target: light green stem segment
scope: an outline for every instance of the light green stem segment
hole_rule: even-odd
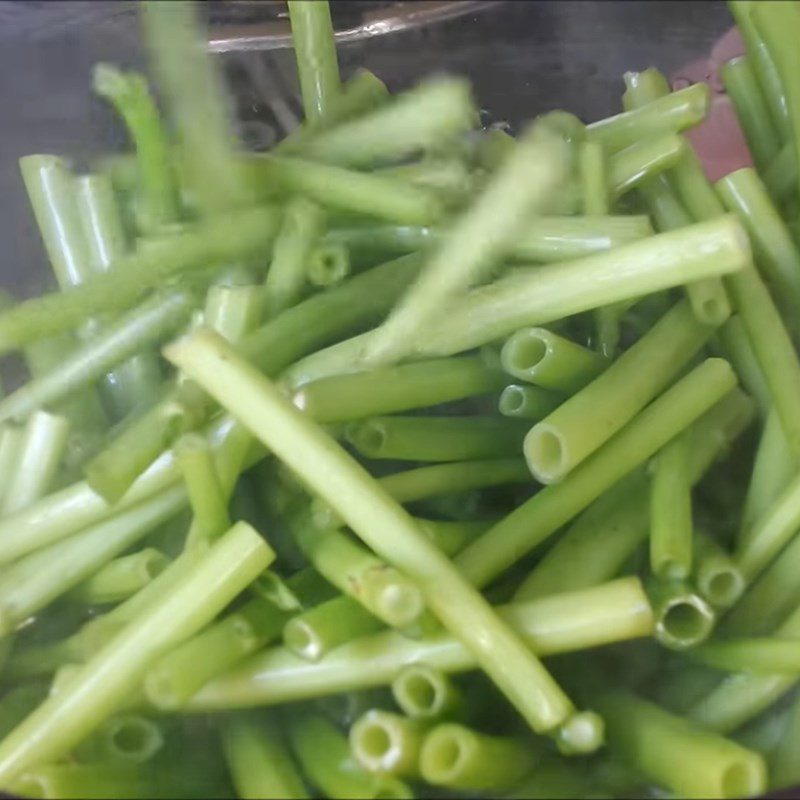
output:
[[[709,732],[696,725],[628,692],[616,691],[600,695],[597,699],[599,708],[605,719],[611,752],[655,783],[679,796],[703,798],[735,798],[760,795],[767,789],[767,778],[765,765],[760,755],[714,733]]]
[[[435,721],[460,716],[465,708],[465,699],[461,691],[444,672],[424,664],[411,664],[402,668],[391,684],[392,695],[399,708],[409,717],[429,721]]]
[[[621,481],[593,503],[544,556],[516,591],[515,599],[526,600],[546,596],[553,593],[592,586],[615,577],[648,534],[648,499],[646,474],[640,470]],[[696,484],[711,465],[750,424],[754,414],[753,401],[737,388],[733,390],[694,423],[686,435],[692,446],[688,464],[690,483]]]
[[[121,216],[111,179],[102,173],[81,176],[76,179],[75,198],[88,247],[89,262],[94,273],[108,270],[112,264],[126,255],[128,247]],[[102,387],[104,399],[109,406],[113,417],[118,419],[124,416],[134,408],[154,402],[162,381],[161,366],[154,352],[139,352],[104,377]]]
[[[528,325],[537,325],[702,278],[736,272],[752,263],[746,232],[732,216],[671,231],[571,262],[524,270],[473,290],[452,305],[448,313],[429,325],[413,344],[413,351],[418,358],[451,355],[501,339]],[[322,350],[296,366],[297,372],[319,376],[351,371],[363,366],[364,353],[374,333],[368,332]]]
[[[180,213],[178,190],[168,140],[157,109],[144,76],[135,72],[125,73],[108,63],[100,63],[94,66],[93,79],[93,88],[95,92],[109,101],[123,120],[136,150],[136,171],[138,194],[137,212],[141,214],[142,230],[157,232],[161,227],[178,221]]]
[[[461,77],[445,76],[428,79],[372,111],[319,133],[303,147],[303,157],[345,167],[368,169],[383,163],[401,161],[420,152],[427,152],[438,146],[446,145],[455,137],[468,131],[474,124],[478,112],[472,101],[469,82]]]
[[[149,795],[156,790],[155,785],[146,772],[131,765],[61,763],[36,766],[29,770],[21,777],[10,784],[9,789],[20,796],[42,798],[46,800],[55,800],[59,798],[80,797],[89,800],[135,800]]]
[[[75,180],[67,163],[57,156],[43,155],[30,155],[20,159],[19,164],[26,190],[48,258],[59,286],[63,289],[82,283],[92,271],[88,245],[81,224],[76,198]]]
[[[251,197],[235,158],[234,137],[230,109],[221,74],[206,48],[207,34],[199,19],[197,9],[184,0],[167,4],[156,3],[142,5],[141,12],[145,41],[167,112],[178,137],[180,149],[181,171],[193,204],[206,216],[248,203]]]
[[[261,598],[254,598],[191,638],[169,651],[152,664],[145,674],[143,684],[146,697],[156,707],[169,712],[180,709],[205,683],[232,668],[246,657],[279,638],[284,625],[291,616],[288,612]]]
[[[306,280],[307,263],[310,253],[324,230],[325,220],[324,212],[317,205],[302,197],[291,199],[285,210],[280,230],[274,244],[272,258],[264,285],[264,315],[268,319],[293,305],[300,299]]]
[[[692,650],[689,655],[694,660],[716,669],[728,672],[750,672],[760,674],[780,674],[800,676],[800,640],[785,638],[739,638],[707,642]]]
[[[795,698],[789,713],[788,724],[782,727],[779,741],[772,753],[770,761],[770,770],[771,786],[782,788],[794,785],[800,776],[800,769],[798,765],[797,754],[800,747],[800,703]]]
[[[524,454],[534,476],[543,483],[554,483],[562,480],[640,413],[643,408],[662,392],[712,336],[714,328],[698,321],[689,303],[684,300],[675,305],[641,338],[595,379],[531,429],[525,438]]]
[[[333,28],[328,0],[313,0],[309,1],[289,0],[288,5],[295,54],[306,119],[312,123],[326,116],[334,106],[341,89]]]
[[[493,524],[493,520],[446,521],[415,518],[417,525],[436,547],[448,556],[452,556],[488,529]]]
[[[764,421],[772,410],[772,403],[769,389],[761,367],[756,357],[739,314],[734,314],[718,331],[718,344],[725,357],[731,362],[744,388],[757,402],[760,415]]]
[[[627,216],[574,217],[543,216],[529,218],[525,228],[512,245],[506,255],[508,261],[527,263],[562,261],[577,258],[651,236],[653,230],[647,215]],[[442,241],[444,234],[441,229],[409,226],[378,226],[371,227],[334,228],[327,232],[323,240],[346,245],[353,261],[371,263],[381,258],[422,250]]]
[[[800,362],[784,323],[766,287],[755,269],[751,267],[727,278],[726,282],[731,298],[744,326],[750,344],[766,381],[774,408],[779,417],[788,443],[793,453],[800,456],[800,406],[794,401],[800,394]]]
[[[228,498],[222,487],[216,468],[213,451],[207,439],[200,434],[190,433],[182,436],[175,445],[175,452],[185,483],[193,516],[193,530],[195,537],[186,545],[196,546],[199,540],[215,538],[229,528],[231,523],[228,513]]]
[[[638,415],[602,448],[573,471],[567,480],[546,487],[494,526],[456,557],[455,562],[462,574],[471,582],[479,586],[485,585],[576,515],[620,479],[637,467],[717,402],[735,386],[735,377],[727,362],[717,359],[709,359],[678,382]]]
[[[23,428],[11,474],[7,479],[6,493],[2,503],[2,514],[8,514],[19,511],[30,506],[47,493],[61,465],[65,452],[70,426],[68,421],[63,417],[43,411],[34,411],[28,418]]]
[[[754,73],[768,109],[774,127],[780,140],[786,142],[791,142],[793,138],[793,128],[785,93],[773,54],[769,50],[761,32],[757,29],[752,17],[752,10],[758,4],[751,0],[729,0],[728,7],[745,42],[748,58],[751,59]]]
[[[511,789],[533,771],[543,756],[542,746],[527,740],[482,734],[457,723],[444,723],[436,726],[426,737],[420,755],[419,769],[424,780],[433,785],[464,791],[497,792]]]
[[[557,408],[563,400],[559,395],[533,386],[510,384],[503,389],[498,400],[498,410],[504,416],[522,418],[537,421],[545,417]]]
[[[793,143],[798,164],[800,162],[800,85],[798,74],[800,67],[800,55],[795,46],[796,37],[800,31],[800,16],[793,6],[771,1],[752,5],[751,17],[757,31],[763,38],[768,52],[772,59],[778,74],[790,122],[786,139]],[[795,190],[799,189],[796,183]]]
[[[303,800],[308,797],[303,781],[293,762],[283,737],[278,719],[272,716],[262,715],[252,717],[240,715],[225,722],[222,729],[222,745],[225,758],[237,796],[243,800]]]
[[[95,275],[79,286],[64,293],[46,294],[23,302],[0,314],[0,352],[7,352],[33,341],[76,328],[94,315],[125,309],[133,305],[145,290],[161,285],[171,277],[181,273],[231,262],[244,257],[267,252],[277,230],[279,217],[275,208],[247,208],[229,215],[221,215],[168,237],[115,262],[107,272]]]
[[[306,281],[313,287],[329,287],[344,281],[349,275],[351,271],[351,265],[348,251],[344,245],[340,244],[323,242],[314,249],[308,257]]]
[[[457,461],[469,459],[509,457],[521,452],[523,438],[528,427],[526,421],[493,416],[471,416],[455,417],[433,416],[385,416],[350,423],[345,430],[345,437],[364,457],[378,459],[397,459],[415,461]]]
[[[476,658],[453,636],[443,630],[414,641],[391,630],[342,645],[316,664],[297,657],[284,648],[273,649],[254,658],[240,668],[209,683],[187,704],[187,710],[196,711],[279,704],[372,687],[391,684],[405,666],[422,664],[449,674],[477,669]],[[542,656],[594,647],[612,642],[652,635],[654,623],[652,611],[638,578],[628,577],[590,588],[502,607],[497,610],[536,653]]]
[[[478,355],[457,358],[437,359],[324,378],[303,385],[293,394],[292,402],[317,422],[323,423],[355,420],[377,414],[390,414],[434,405],[500,390],[506,384],[503,375],[487,366]]]
[[[530,474],[523,458],[510,458],[464,461],[428,466],[397,472],[380,478],[379,482],[385,491],[396,500],[403,504],[444,494],[461,492],[491,486],[530,482]]]
[[[583,196],[583,211],[586,216],[603,215],[609,213],[609,171],[603,146],[597,142],[584,141],[578,145],[578,168]]]
[[[627,111],[666,96],[670,93],[670,85],[663,73],[654,67],[650,67],[638,72],[634,71],[624,72],[623,77],[626,89],[622,96],[622,104],[623,110]]]
[[[167,388],[160,400],[151,407],[134,413],[131,417],[123,422],[106,447],[85,466],[84,470],[89,486],[109,503],[116,503],[125,495],[136,480],[182,432],[191,430],[202,422],[208,411],[208,403],[204,394],[190,382],[183,382],[172,388]]]
[[[283,632],[283,640],[286,648],[300,657],[312,661],[318,661],[335,648],[342,644],[379,631],[384,627],[383,622],[371,613],[355,599],[345,594],[317,605],[293,617],[286,623]]]
[[[18,463],[23,434],[23,429],[13,424],[5,423],[0,430],[0,475],[4,478],[0,483],[0,506],[5,504],[8,494],[8,489],[10,481],[5,478],[14,474]]]
[[[225,338],[235,344],[242,340],[246,334],[250,333],[260,321],[262,306],[261,287],[255,284],[233,285],[216,284],[210,287],[207,293],[203,316],[205,323],[217,331]]]
[[[689,716],[703,726],[722,732],[730,732],[752,719],[771,706],[797,684],[798,676],[792,673],[756,674],[749,672],[739,672],[727,677],[694,705],[689,712]],[[797,640],[800,636],[800,609],[796,609],[773,633],[775,638]]]
[[[425,603],[418,587],[406,577],[359,543],[352,540],[343,531],[320,529],[306,517],[296,519],[293,528],[294,534],[302,550],[318,572],[342,592],[356,601],[386,624],[393,627],[403,627],[413,624],[424,610]]]
[[[693,560],[694,566],[694,582],[700,595],[716,609],[725,609],[734,605],[742,595],[746,586],[745,579],[739,567],[734,561],[730,553],[725,550],[719,542],[703,531],[695,531]]]
[[[765,280],[772,286],[778,303],[792,320],[800,311],[800,253],[778,210],[773,204],[763,183],[753,168],[744,168],[729,174],[716,183],[717,190],[727,209],[738,216],[750,235],[757,263],[764,274]]]
[[[652,573],[662,579],[687,579],[692,569],[693,535],[691,484],[688,469],[689,442],[687,435],[680,435],[667,444],[655,457],[650,490],[650,564]]]
[[[534,729],[541,731],[557,729],[573,716],[573,705],[541,664],[479,594],[466,583],[450,561],[427,540],[404,511],[365,470],[318,427],[288,402],[281,392],[218,337],[207,331],[199,331],[165,349],[165,356],[227,407],[314,492],[329,504],[378,556],[387,560],[417,583],[431,612],[474,653],[476,660]]]
[[[779,418],[774,411],[770,411],[761,434],[745,499],[737,545],[741,549],[750,541],[754,527],[769,513],[778,498],[797,472],[798,460],[789,447]]]
[[[341,92],[332,96],[324,115],[313,119],[308,118],[275,146],[274,152],[278,153],[302,151],[304,144],[321,132],[341,122],[358,116],[380,106],[388,100],[390,95],[386,86],[374,73],[365,69],[359,69],[341,86]]]
[[[54,600],[86,580],[101,567],[143,538],[159,524],[173,516],[183,506],[184,496],[181,487],[173,487],[108,519],[90,526],[77,533],[27,555],[6,568],[0,581],[0,635],[7,634],[30,616],[45,608]]]
[[[279,193],[300,194],[329,209],[373,217],[392,224],[425,226],[435,223],[444,213],[444,206],[433,191],[415,185],[399,177],[378,172],[366,173],[299,158],[258,154],[249,158],[245,162],[250,180],[259,196],[271,200]]]
[[[800,476],[796,475],[777,496],[772,504],[760,518],[755,521],[748,534],[737,550],[736,561],[749,583],[757,577],[796,535],[800,521]]]
[[[162,552],[152,547],[148,547],[126,556],[122,556],[109,562],[88,579],[74,589],[70,594],[71,600],[92,605],[101,605],[119,602],[131,596],[148,584],[168,566],[170,560]]]
[[[787,142],[779,151],[768,166],[763,172],[762,176],[764,183],[775,203],[786,203],[790,201],[794,193],[798,175],[796,155],[792,142]]]
[[[567,155],[564,141],[543,127],[534,125],[519,138],[515,150],[492,177],[486,187],[466,211],[450,226],[441,245],[435,248],[417,280],[408,290],[368,346],[367,360],[382,362],[397,360],[409,354],[409,337],[418,336],[422,328],[439,314],[443,304],[484,277],[524,229],[527,219],[541,209],[554,188],[565,175]]]
[[[666,133],[660,135],[643,139],[615,153],[609,160],[609,182],[614,196],[619,197],[656,175],[674,167],[682,156],[686,148],[685,139],[674,133]]]
[[[609,364],[609,360],[597,353],[543,328],[525,328],[516,332],[506,340],[501,351],[501,363],[504,370],[516,378],[535,384],[540,387],[569,395],[573,394],[599,375]]]
[[[753,66],[754,57],[745,55],[730,59],[720,68],[720,75],[727,94],[733,104],[749,148],[758,167],[762,170],[770,164],[780,149],[780,140],[774,126],[764,97],[758,84]]]
[[[679,132],[698,124],[706,117],[710,104],[710,92],[708,84],[701,81],[682,90],[667,94],[641,106],[591,124],[586,129],[589,140],[601,143],[610,152],[616,152],[642,139],[669,132]]]
[[[138,684],[148,666],[169,647],[190,636],[208,622],[252,581],[274,559],[274,554],[258,533],[244,523],[239,523],[220,539],[197,563],[194,570],[182,578],[162,598],[161,603],[148,609],[128,625],[78,671],[61,693],[48,699],[0,743],[0,784],[5,786],[20,776],[32,765],[60,758],[120,705]]]
[[[419,778],[419,758],[424,739],[430,727],[429,722],[378,709],[371,709],[359,718],[350,728],[349,737],[350,748],[354,758],[364,770],[373,774],[388,775],[412,779]]]
[[[685,650],[693,647],[708,638],[712,631],[715,621],[715,613],[711,607],[687,582],[678,580],[662,580],[653,578],[648,585],[648,591],[656,621],[655,626],[655,635],[659,642],[670,649]]]
[[[399,800],[414,797],[410,787],[399,779],[388,775],[371,774],[362,769],[353,759],[347,739],[338,729],[322,715],[303,710],[292,710],[285,719],[292,748],[306,778],[326,797],[336,800],[345,800],[356,797],[372,800],[387,798]]]

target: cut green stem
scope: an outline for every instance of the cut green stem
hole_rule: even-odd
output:
[[[505,387],[501,393],[498,402],[498,410],[503,416],[514,417],[537,421],[542,419],[552,412],[563,402],[563,398],[558,395],[536,387],[512,384]]]
[[[538,764],[543,754],[539,746],[529,741],[509,737],[489,736],[455,723],[443,723],[435,727],[425,738],[420,755],[419,770],[424,780],[433,785],[463,791],[497,792],[507,790],[523,780]]]
[[[616,691],[598,696],[598,706],[605,719],[611,751],[649,779],[679,796],[731,798],[754,796],[765,792],[767,783],[766,768],[760,755],[718,735],[707,731],[696,725],[628,692]]]
[[[247,717],[240,715],[224,723],[222,731],[222,745],[226,761],[237,796],[243,800],[303,800],[308,797],[302,778],[295,766],[283,738],[278,719],[272,716]]]
[[[407,716],[431,721],[447,719],[460,716],[465,708],[465,699],[462,693],[445,673],[425,664],[411,664],[402,668],[391,684],[391,691],[397,705]]]
[[[341,591],[362,605],[365,609],[388,625],[394,627],[403,627],[413,624],[424,610],[425,604],[418,587],[397,570],[340,531],[331,529],[326,530],[318,528],[307,516],[295,520],[293,531],[302,550],[318,572]]]
[[[679,580],[688,578],[692,568],[693,548],[693,532],[691,486],[687,468],[689,445],[687,435],[681,435],[669,442],[655,457],[650,490],[650,564],[653,574],[659,578]]]
[[[615,152],[634,143],[638,140],[658,134],[681,131],[699,124],[706,117],[710,104],[710,90],[708,84],[701,81],[686,88],[660,97],[644,105],[588,125],[586,130],[590,141],[598,141],[610,152]]]
[[[499,390],[505,383],[502,374],[486,366],[481,357],[470,356],[457,358],[438,359],[325,378],[305,384],[296,391],[292,399],[294,404],[318,422],[323,423],[355,420],[377,414],[390,414],[439,404]]]
[[[350,729],[349,736],[350,749],[356,761],[362,768],[371,773],[412,779],[419,778],[419,768],[418,763],[423,742],[430,726],[428,722],[373,708],[357,720]]]
[[[348,424],[344,437],[364,457],[376,459],[397,459],[415,461],[457,461],[469,459],[509,457],[521,452],[523,438],[528,426],[525,421],[492,416],[434,417],[389,416],[377,417]]]
[[[501,351],[501,363],[505,371],[516,378],[535,384],[540,387],[569,395],[575,393],[595,378],[609,365],[609,361],[601,355],[543,328],[526,328],[516,332],[506,340]]]
[[[283,631],[283,640],[286,648],[302,658],[312,661],[318,661],[335,648],[347,642],[376,632],[384,627],[382,621],[369,612],[357,601],[349,596],[340,596],[320,604],[291,618],[286,624]]]
[[[294,47],[300,85],[306,119],[311,122],[324,118],[330,111],[341,91],[339,72],[330,8],[327,0],[289,0],[288,5]]]
[[[733,104],[737,118],[743,131],[750,151],[759,168],[763,169],[770,164],[780,149],[780,141],[773,125],[765,99],[758,84],[753,66],[752,56],[742,55],[725,62],[720,69],[720,74],[726,93]]]
[[[152,547],[148,547],[126,556],[122,556],[109,562],[83,583],[76,587],[70,595],[70,599],[90,605],[102,605],[119,602],[131,596],[148,584],[168,566],[170,560],[162,552]]]
[[[63,417],[43,411],[34,411],[28,418],[17,446],[13,469],[2,505],[3,515],[17,512],[32,505],[49,490],[64,457],[70,427],[68,421]]]
[[[93,88],[95,92],[109,101],[122,118],[136,150],[136,172],[141,205],[136,209],[141,212],[142,232],[155,231],[178,220],[180,212],[177,184],[167,137],[157,108],[149,90],[145,76],[135,72],[125,73],[108,63],[100,63],[94,66],[93,79]]]

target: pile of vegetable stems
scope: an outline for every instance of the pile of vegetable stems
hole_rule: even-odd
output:
[[[340,76],[328,2],[288,0],[305,120],[265,153],[238,148],[228,96],[194,4],[181,1],[140,5],[152,78],[99,63],[92,86],[126,126],[131,152],[95,159],[81,175],[64,155],[36,154],[20,159],[21,175],[58,288],[0,308],[0,353],[21,355],[29,377],[0,396],[0,682],[0,789],[36,797],[390,797],[482,795],[510,797],[638,796],[653,789],[680,797],[746,797],[800,781],[800,614],[800,326],[800,4],[730,0],[747,52],[721,71],[754,161],[711,185],[685,134],[709,113],[710,89],[702,82],[673,92],[657,68],[625,74],[621,113],[588,125],[562,109],[530,117],[514,137],[498,128],[480,129],[469,82],[457,76],[434,76],[394,95],[368,69]]]

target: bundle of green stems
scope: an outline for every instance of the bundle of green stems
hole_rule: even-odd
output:
[[[711,93],[703,82],[673,92],[657,68],[625,74],[620,114],[586,124],[565,110],[526,117],[518,136],[479,128],[478,100],[465,77],[436,75],[395,94],[370,70],[340,73],[328,0],[288,0],[304,119],[267,153],[246,153],[237,140],[228,96],[194,3],[142,3],[142,30],[153,77],[99,63],[92,87],[118,113],[130,152],[80,163],[47,153],[22,157],[20,170],[57,290],[0,307],[0,354],[21,353],[29,375],[0,398],[0,790],[36,798],[237,796],[242,798],[617,797],[645,791],[687,798],[756,796],[800,780],[800,704],[782,701],[800,681],[800,238],[800,3],[729,1],[747,50],[720,71],[755,164],[710,182],[685,133],[706,119]]]

